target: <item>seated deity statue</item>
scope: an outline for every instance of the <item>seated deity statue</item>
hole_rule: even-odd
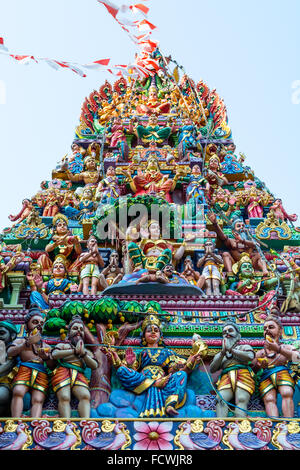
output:
[[[71,281],[66,277],[67,273],[66,262],[63,256],[58,255],[52,266],[52,273],[51,277],[48,281],[44,282],[42,276],[32,272],[28,273],[27,276],[31,290],[30,301],[32,305],[37,305],[40,309],[45,310],[49,309],[49,295],[66,295],[72,293],[77,292],[78,288],[77,284]]]
[[[46,253],[41,255],[38,260],[39,263],[44,271],[51,270],[53,261],[58,255],[62,255],[66,260],[66,265],[69,271],[78,271],[78,258],[82,251],[79,238],[72,235],[68,227],[68,220],[66,216],[62,214],[57,214],[53,219],[53,234],[50,242],[46,245],[45,250]]]
[[[149,315],[144,320],[142,326],[142,348],[137,357],[132,348],[126,348],[125,360],[121,361],[115,349],[111,348],[103,348],[103,352],[108,356],[117,370],[116,374],[118,379],[125,389],[143,397],[143,405],[139,417],[143,418],[160,417],[168,416],[173,417],[178,415],[178,411],[184,404],[186,396],[186,388],[188,375],[199,362],[204,353],[199,350],[195,353],[192,353],[186,361],[178,356],[171,350],[164,347],[162,339],[162,330],[161,323],[158,317],[149,310],[148,311]]]

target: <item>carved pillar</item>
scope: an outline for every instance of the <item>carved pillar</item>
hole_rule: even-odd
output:
[[[9,285],[12,289],[10,301],[9,305],[5,305],[5,308],[12,309],[22,309],[25,307],[21,304],[18,304],[21,289],[25,287],[26,283],[26,276],[21,272],[10,272],[6,274]]]

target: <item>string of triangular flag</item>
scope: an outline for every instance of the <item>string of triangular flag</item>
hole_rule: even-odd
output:
[[[127,5],[125,4],[118,5],[114,2],[107,0],[103,1],[97,0],[99,4],[103,4],[108,12],[109,12],[140,50],[140,54],[137,54],[135,61],[131,64],[122,64],[109,66],[110,59],[101,59],[88,63],[82,64],[72,61],[60,60],[49,58],[39,57],[29,54],[24,55],[11,53],[6,46],[4,42],[4,38],[0,36],[0,53],[9,56],[21,64],[26,65],[35,62],[35,63],[44,62],[56,70],[64,69],[68,69],[82,77],[86,77],[86,70],[96,69],[109,72],[115,75],[127,75],[144,77],[149,75],[153,75],[159,68],[158,61],[152,58],[151,53],[158,47],[158,42],[150,39],[150,35],[156,27],[146,19],[139,20],[135,20],[135,15],[140,14],[144,17],[146,17],[150,9],[142,3],[132,4]]]

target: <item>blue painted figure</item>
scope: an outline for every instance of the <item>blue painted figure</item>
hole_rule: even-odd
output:
[[[116,351],[111,348],[103,350],[110,358],[117,369],[117,376],[124,388],[144,397],[144,400],[140,417],[153,417],[174,416],[178,415],[177,409],[184,405],[186,398],[187,375],[195,366],[200,360],[201,354],[199,351],[193,354],[186,360],[176,355],[173,351],[162,346],[162,337],[160,321],[156,315],[150,314],[145,319],[142,325],[142,343],[145,347],[141,351],[137,357],[132,349],[128,348],[125,355],[125,360],[121,361]],[[152,309],[148,309],[149,313]]]
[[[202,176],[201,171],[199,165],[194,165],[192,169],[192,173],[191,173],[189,185],[187,186],[186,193],[186,199],[188,202],[191,198],[198,204],[205,204],[206,202],[205,193],[208,193],[210,186],[206,179]]]

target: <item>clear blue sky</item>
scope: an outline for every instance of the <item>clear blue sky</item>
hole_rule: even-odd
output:
[[[238,152],[244,152],[247,157],[246,161],[276,196],[281,197],[288,212],[300,214],[298,183],[299,175],[299,128],[300,104],[293,104],[293,83],[300,79],[299,46],[299,22],[300,0],[253,0],[246,2],[242,0],[216,0],[212,1],[192,0],[150,0],[147,4],[150,8],[149,20],[159,27],[153,37],[159,40],[162,51],[173,56],[196,82],[202,78],[224,98],[228,110],[229,120]],[[51,171],[70,148],[84,98],[107,79],[114,81],[109,74],[90,71],[87,78],[81,78],[69,71],[56,71],[45,64],[22,66],[8,57],[0,56],[0,83],[6,87],[6,102],[2,104],[0,92],[1,173],[0,198],[0,230],[10,225],[7,214],[19,212],[23,198],[32,196],[39,189],[41,180],[51,179]],[[50,2],[39,0],[11,0],[1,5],[0,32],[12,52],[86,63],[98,59],[110,57],[114,64],[132,62],[136,50],[130,40],[104,8],[94,0],[54,0]]]

